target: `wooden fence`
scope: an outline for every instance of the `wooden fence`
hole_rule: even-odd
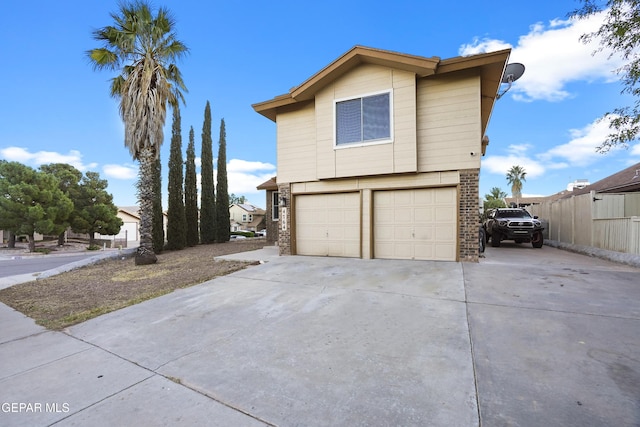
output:
[[[566,243],[640,255],[640,194],[636,193],[606,194],[592,192],[590,193],[530,206],[529,211],[548,223],[548,228],[545,232],[545,238]]]

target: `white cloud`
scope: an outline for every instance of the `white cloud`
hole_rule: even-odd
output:
[[[567,162],[572,166],[586,166],[602,158],[603,154],[597,152],[596,148],[602,144],[611,132],[608,120],[597,120],[580,129],[570,129],[571,140],[568,143],[559,145],[552,148],[539,156],[543,160],[551,160],[555,158],[560,158]],[[618,147],[611,150],[618,150]]]
[[[640,143],[639,143],[632,146],[629,151],[632,156],[640,156]]]
[[[137,177],[138,172],[138,168],[133,165],[124,165],[108,164],[103,166],[103,171],[106,176],[112,178],[126,180],[133,179]]]
[[[227,164],[227,168],[228,172],[243,172],[266,171],[275,171],[275,166],[269,163],[265,163],[256,161],[248,161],[237,159],[231,159]]]
[[[491,173],[504,175],[506,176],[508,170],[513,166],[517,165],[523,167],[526,172],[526,178],[536,178],[542,176],[545,171],[545,166],[540,162],[525,155],[516,155],[510,154],[506,156],[489,156],[485,159],[482,160],[482,168],[489,171]]]
[[[255,205],[264,205],[264,191],[256,189],[256,187],[273,177],[276,172],[276,168],[273,164],[256,161],[249,161],[238,159],[232,159],[227,162],[227,176],[228,190],[229,194],[243,195],[249,198],[252,196],[258,199],[253,201]],[[199,172],[196,176],[199,199],[201,194],[201,175]],[[217,170],[214,170],[214,181],[217,185]]]
[[[600,43],[596,40],[587,45],[580,41],[580,36],[596,31],[602,25],[605,14],[600,13],[583,20],[552,20],[545,26],[542,22],[532,25],[528,34],[520,37],[516,47],[503,41],[490,39],[476,39],[470,44],[461,46],[459,50],[461,55],[467,55],[498,50],[513,47],[509,62],[519,62],[524,64],[526,68],[524,75],[513,86],[510,93],[515,99],[527,101],[540,100],[559,101],[573,95],[566,88],[568,83],[575,81],[614,81],[618,80],[615,70],[624,64],[618,56],[608,59],[609,52],[605,51],[594,54]]]
[[[276,167],[273,164],[256,161],[247,161],[239,159],[231,159],[227,164],[227,178],[229,189],[229,194],[233,193],[239,195],[259,194],[263,192],[255,188],[274,176]]]
[[[475,38],[473,42],[469,44],[462,45],[459,49],[459,54],[462,56],[466,56],[479,54],[487,52],[492,52],[512,48],[514,47],[510,44],[501,40],[489,39],[485,39]]]
[[[523,154],[531,148],[533,147],[531,146],[533,145],[524,143],[525,144],[513,144],[509,145],[507,151],[515,155],[521,155]]]
[[[0,154],[7,160],[11,161],[15,161],[36,166],[53,163],[63,163],[72,165],[81,172],[97,168],[98,164],[94,163],[84,164],[82,160],[82,154],[76,150],[71,150],[66,154],[62,154],[57,152],[47,151],[40,151],[33,153],[25,148],[12,146],[0,150]]]
[[[530,144],[514,144],[507,146],[506,155],[487,156],[482,162],[482,167],[491,173],[504,175],[512,165],[521,165],[527,173],[527,178],[534,178],[543,176],[547,171],[563,169],[576,166],[583,167],[588,166],[603,158],[603,154],[597,152],[596,148],[600,146],[610,132],[608,121],[598,119],[580,129],[571,129],[569,133],[571,138],[567,143],[558,145],[542,153],[528,154],[534,146]],[[631,156],[640,155],[640,143],[630,149]],[[622,147],[613,147],[610,152],[621,151]]]

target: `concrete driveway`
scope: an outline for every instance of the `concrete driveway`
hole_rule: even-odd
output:
[[[485,259],[478,264],[463,264],[469,322],[472,339],[482,426],[640,426],[640,270],[634,268],[564,251],[546,246],[541,249],[505,242],[501,248],[488,248]]]
[[[479,264],[300,257],[275,257],[269,262],[94,319],[61,333],[46,331],[15,311],[0,306],[0,377],[0,425],[226,425],[333,426],[344,425],[497,426],[640,425],[640,270],[546,247],[542,249],[505,244],[502,248],[490,248]],[[41,403],[41,411],[17,411],[20,404]]]

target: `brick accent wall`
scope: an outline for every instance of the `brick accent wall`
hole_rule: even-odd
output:
[[[459,232],[459,249],[460,261],[469,262],[478,262],[479,258],[479,240],[478,236],[479,230],[479,169],[460,170]]]
[[[290,184],[278,184],[279,198],[286,198],[286,207],[280,204],[279,220],[278,222],[279,230],[278,237],[279,255],[292,255],[291,246],[291,223],[292,211],[291,213],[292,204],[290,188]]]
[[[266,239],[267,243],[273,245],[278,241],[278,237],[279,227],[278,220],[273,220],[273,196],[276,192],[272,190],[266,190],[266,207],[265,220],[267,236]]]

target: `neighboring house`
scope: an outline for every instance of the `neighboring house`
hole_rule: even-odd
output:
[[[123,225],[117,235],[101,235],[96,233],[95,237],[98,239],[109,240],[118,244],[122,244],[125,248],[139,243],[139,229],[140,223],[139,208],[136,206],[125,206],[123,207],[118,207],[117,217],[121,218],[123,222]],[[77,237],[88,238],[88,234],[82,234],[74,233],[69,230],[68,233],[69,237]],[[167,213],[163,211],[164,219],[165,238],[166,237]],[[36,234],[36,240],[42,240],[42,235]],[[4,233],[7,235],[3,238],[8,238],[8,233]],[[2,232],[0,229],[0,236],[2,236]]]
[[[279,196],[277,182],[277,178],[273,177],[268,180],[257,187],[258,190],[266,190],[266,211],[265,215],[266,231],[266,237],[267,243],[273,244],[278,241],[279,217]]]
[[[120,242],[127,242],[122,245],[128,248],[138,244],[140,239],[139,229],[140,227],[140,223],[139,206],[124,206],[118,207],[117,216],[122,219],[123,224],[118,235],[96,235],[96,238],[115,241],[117,245]],[[166,238],[166,230],[168,218],[167,213],[163,211],[163,221],[165,240]]]
[[[489,141],[485,134],[510,50],[442,60],[356,46],[288,93],[254,105],[253,109],[277,124],[277,182],[279,197],[279,247],[282,254],[405,259],[478,261],[479,192],[478,185],[481,158]]]
[[[117,216],[122,219],[123,223],[119,233],[113,237],[117,240],[123,240],[127,242],[135,242],[139,241],[140,237],[139,233],[140,221],[139,209],[138,206],[126,206],[122,207],[118,207],[118,211]]]
[[[548,221],[548,233],[549,239],[568,244],[640,255],[640,162],[619,172],[585,187],[568,192],[561,198],[548,200],[530,207],[532,213]]]
[[[264,220],[265,214],[265,210],[262,209],[249,204],[233,204],[229,207],[230,221],[232,225],[232,231],[254,231],[258,231],[258,225]],[[239,228],[237,230],[233,230],[234,225]]]

